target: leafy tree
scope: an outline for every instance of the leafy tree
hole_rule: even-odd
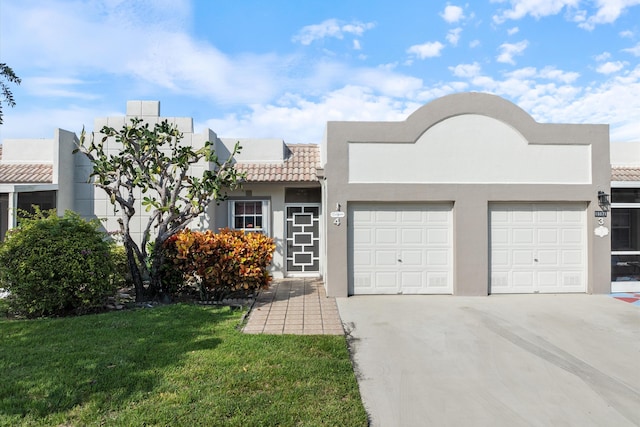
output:
[[[190,146],[180,144],[183,135],[175,125],[169,124],[166,120],[151,127],[138,118],[133,118],[130,125],[125,125],[119,131],[105,125],[100,131],[103,136],[98,142],[92,133],[90,144],[86,144],[86,132],[82,131],[77,149],[87,157],[93,165],[92,177],[95,185],[106,192],[111,202],[120,212],[119,224],[136,293],[136,301],[143,301],[145,297],[156,298],[167,294],[167,287],[162,284],[163,245],[172,235],[186,227],[189,222],[203,213],[210,203],[224,200],[227,196],[226,192],[238,187],[242,176],[234,169],[231,159],[241,148],[237,143],[228,160],[221,163],[209,140],[202,148],[195,150]],[[139,244],[131,238],[131,221],[141,206],[151,213],[143,232],[142,240]],[[213,163],[213,170],[205,170],[202,176],[189,175],[190,166],[202,160]],[[118,153],[108,155],[105,151],[105,144],[110,137],[118,143]],[[142,197],[138,204],[135,191],[141,191]],[[149,277],[149,287],[145,290],[143,280]]]
[[[0,63],[0,90],[5,103],[11,107],[15,107],[15,101],[12,93],[7,84],[2,80],[5,80],[9,83],[13,83],[17,85],[21,84],[21,79],[18,77],[16,75],[12,69],[4,63]],[[0,101],[0,125],[3,124],[3,120],[2,101]]]

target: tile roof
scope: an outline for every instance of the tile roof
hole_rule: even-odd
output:
[[[238,162],[235,166],[238,171],[246,173],[246,182],[318,182],[317,171],[320,167],[320,149],[318,145],[312,144],[287,144],[288,152],[284,161],[275,163],[246,162]]]
[[[53,166],[50,164],[0,164],[0,183],[53,183]]]
[[[640,181],[640,166],[624,166],[626,167],[618,166],[612,166],[611,173],[611,181]]]
[[[26,183],[53,183],[53,166],[50,164],[4,164],[0,163],[0,183],[15,183],[19,184]],[[2,145],[0,145],[0,161],[2,157]]]

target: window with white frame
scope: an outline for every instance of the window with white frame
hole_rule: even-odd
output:
[[[268,200],[229,200],[230,212],[230,228],[237,230],[242,230],[246,232],[260,232],[265,234],[269,233],[268,229],[269,219],[269,204]]]

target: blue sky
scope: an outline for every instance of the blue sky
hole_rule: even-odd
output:
[[[489,0],[472,2],[343,0],[269,1],[157,0],[0,0],[0,62],[6,62],[22,79],[22,85],[12,88],[18,106],[4,109],[6,123],[0,127],[0,138],[50,138],[58,127],[79,133],[83,126],[93,130],[93,118],[124,114],[127,100],[160,100],[162,116],[193,116],[197,133],[208,127],[222,137],[279,137],[290,143],[321,143],[327,120],[402,120],[422,105],[443,95],[465,91],[479,91],[497,94],[519,105],[538,121],[549,123],[610,123],[612,141],[640,141],[640,0]]]

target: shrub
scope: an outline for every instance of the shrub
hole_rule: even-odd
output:
[[[132,286],[133,284],[127,258],[126,252],[124,246],[113,243],[110,248],[110,255],[113,266],[112,283],[117,287],[125,287]]]
[[[260,233],[246,233],[225,229],[216,234],[208,230],[204,232],[198,232],[187,229],[172,236],[165,244],[165,259],[168,264],[173,266],[183,273],[183,279],[199,282],[202,299],[209,299],[220,300],[232,293],[240,291],[250,293],[268,287],[271,277],[267,269],[271,262],[275,246],[272,239]]]
[[[115,289],[111,245],[100,230],[98,221],[85,221],[77,214],[67,211],[63,217],[57,217],[55,210],[43,212],[36,210],[35,214],[22,218],[19,227],[8,232],[5,240],[0,246],[0,287],[9,291],[8,303],[11,310],[27,317],[34,317],[86,313],[102,307],[107,296],[112,295]]]

